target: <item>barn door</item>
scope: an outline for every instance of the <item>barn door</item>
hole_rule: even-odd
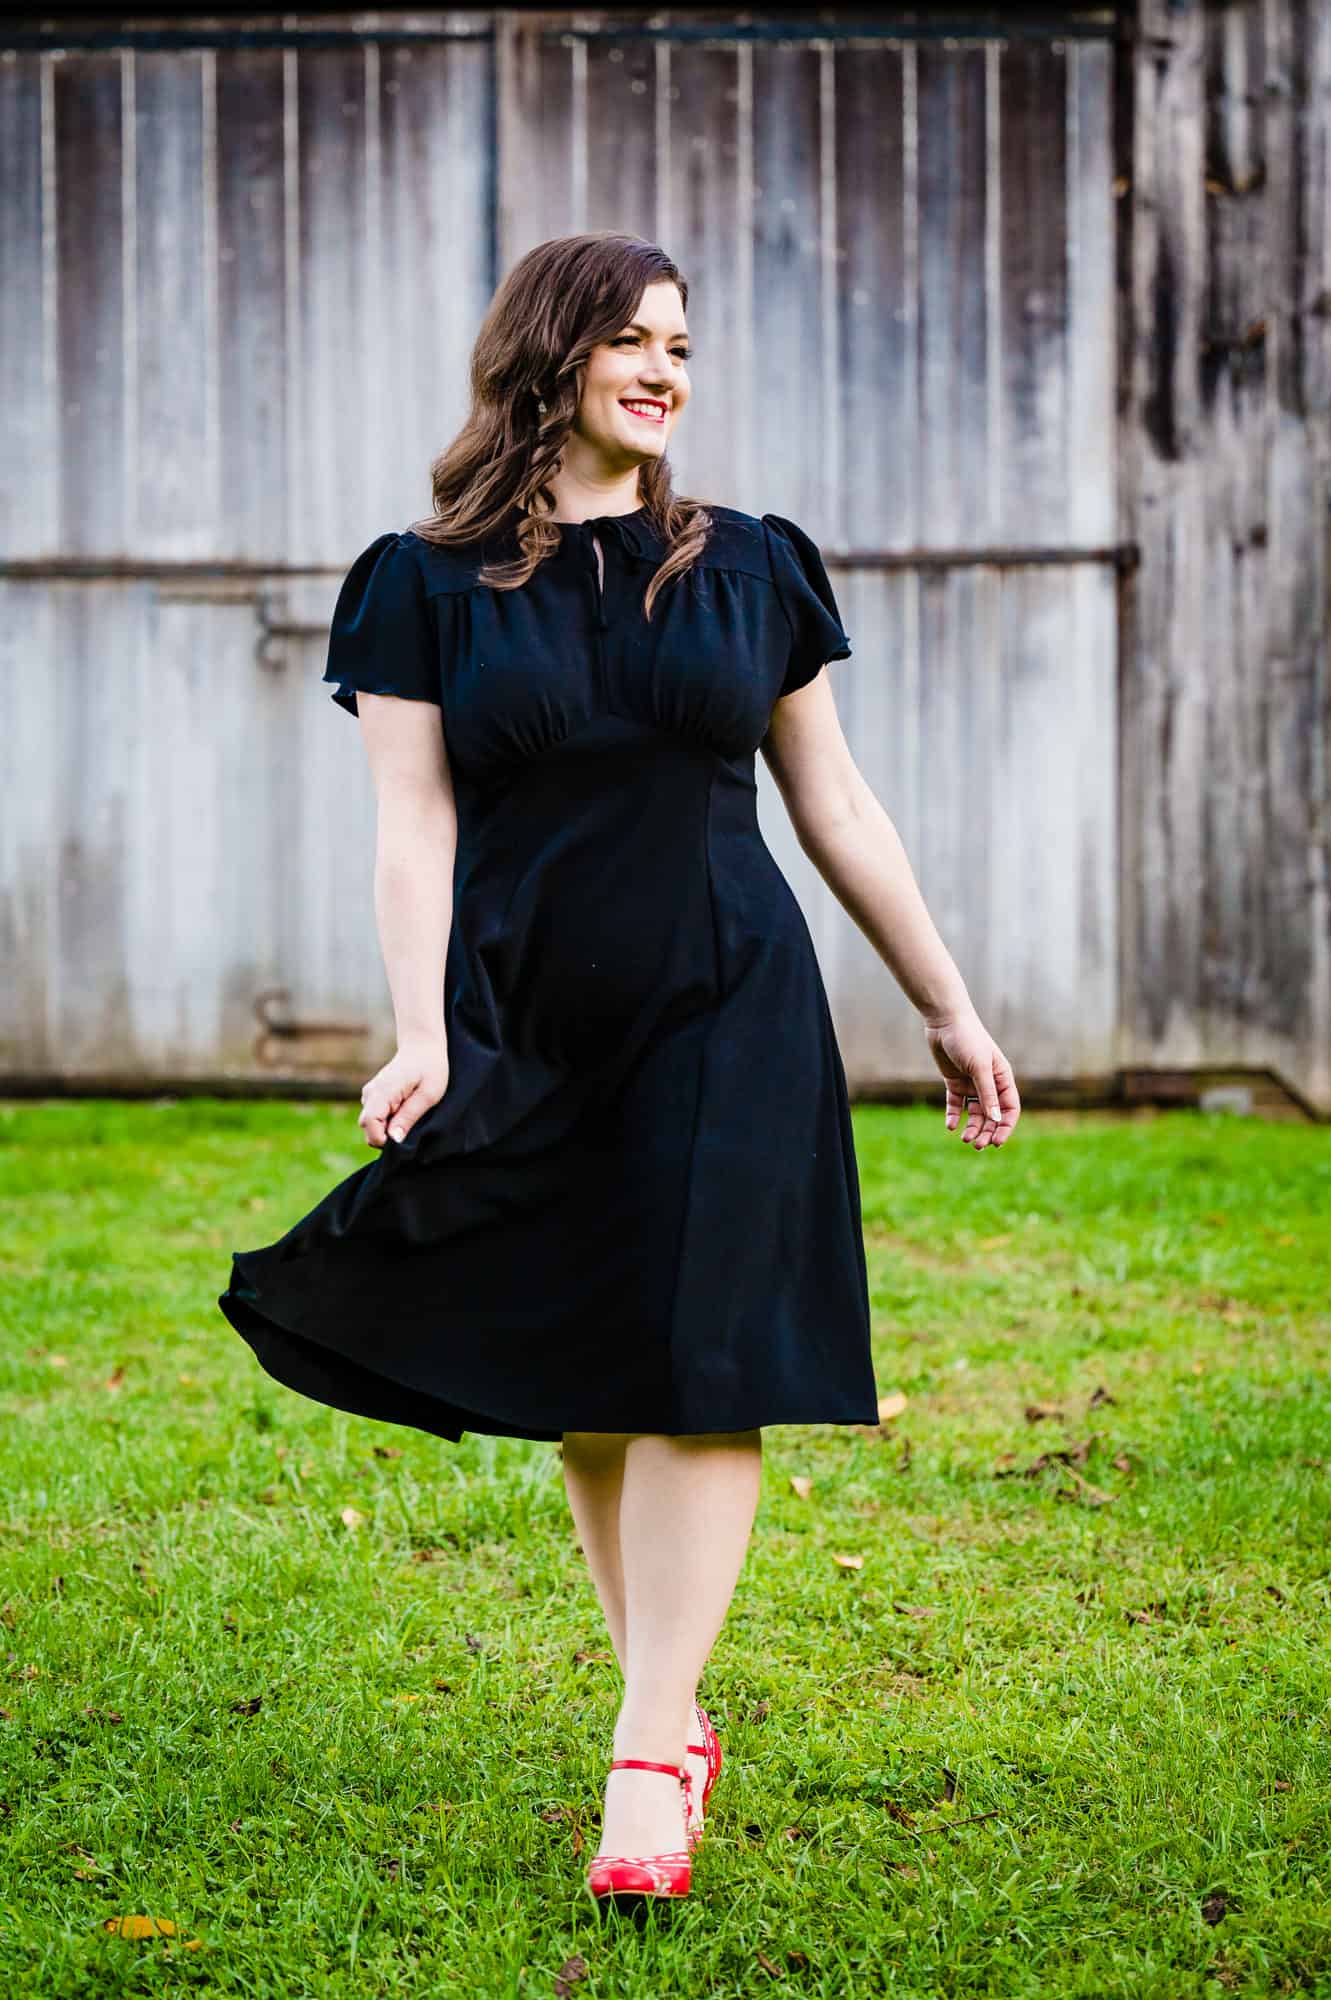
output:
[[[489,18],[461,13],[426,24],[193,20],[143,27],[82,17],[0,28],[0,126],[5,192],[0,208],[0,646],[7,706],[0,738],[0,924],[19,974],[0,980],[0,1072],[131,1085],[155,1078],[287,1079],[345,1068],[363,1076],[390,1045],[393,1015],[372,921],[373,805],[359,734],[319,681],[337,578],[369,538],[429,510],[429,460],[465,413],[467,352],[493,288],[493,36]]]
[[[781,19],[707,28],[683,14],[629,22],[608,12],[500,16],[500,268],[549,234],[622,227],[663,243],[689,276],[693,398],[671,453],[680,490],[747,509],[793,515],[824,548],[855,652],[829,668],[852,751],[900,830],[933,914],[987,1023],[1026,1077],[1104,1071],[1114,1067],[1116,972],[1114,197],[1111,151],[1112,55],[1103,19],[970,40],[881,11],[811,33]],[[763,830],[809,916],[853,1084],[933,1074],[914,1011],[795,842],[772,781],[759,760]]]

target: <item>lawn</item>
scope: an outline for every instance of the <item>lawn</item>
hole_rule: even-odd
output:
[[[6,1419],[0,1579],[0,1991],[27,1999],[188,1991],[253,1996],[574,1996],[574,2000],[779,1996],[1331,1995],[1331,1745],[1327,1742],[1331,1419],[1327,1129],[1182,1112],[1130,1118],[1028,1112],[1003,1151],[974,1156],[932,1110],[856,1108],[880,1392],[906,1401],[875,1430],[769,1429],[756,1537],[703,1691],[727,1752],[689,1902],[635,1924],[599,1918],[583,1891],[616,1701],[616,1668],[569,1527],[554,1445],[468,1437],[459,1446],[312,1405],[271,1383],[215,1307],[233,1248],[270,1240],[368,1156],[351,1105],[181,1101],[0,1104],[0,1407]],[[113,1928],[134,1915],[175,1926],[141,1939]]]

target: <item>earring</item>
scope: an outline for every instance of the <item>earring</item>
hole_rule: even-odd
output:
[[[538,414],[543,417],[547,412],[547,405],[543,399],[538,399]]]

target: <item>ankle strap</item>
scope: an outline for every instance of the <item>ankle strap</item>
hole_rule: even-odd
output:
[[[684,1775],[682,1768],[675,1765],[630,1758],[613,1760],[609,1768],[613,1770],[627,1768],[656,1771],[668,1774],[678,1779],[682,1779]]]

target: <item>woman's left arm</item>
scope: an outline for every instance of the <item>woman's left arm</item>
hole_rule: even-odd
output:
[[[961,1135],[977,1150],[1004,1143],[1020,1116],[1020,1100],[1011,1066],[982,1025],[959,971],[933,923],[894,823],[855,764],[842,730],[825,668],[803,687],[776,702],[762,749],[803,849],[924,1018],[926,1043],[946,1082],[946,1128],[952,1130],[962,1118],[966,1094],[977,1098]]]

